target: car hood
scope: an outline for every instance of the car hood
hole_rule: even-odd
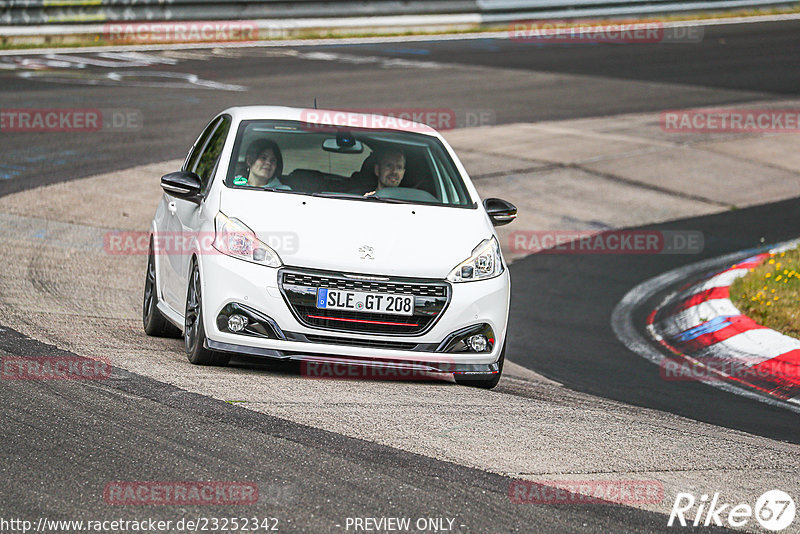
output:
[[[290,193],[228,189],[223,192],[219,210],[229,217],[238,219],[252,229],[260,239],[277,251],[286,266],[369,274],[432,278],[445,278],[456,265],[467,258],[481,241],[493,235],[491,227],[482,211],[477,209],[326,198]]]

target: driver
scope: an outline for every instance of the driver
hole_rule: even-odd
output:
[[[405,169],[406,159],[403,151],[399,149],[390,148],[381,150],[377,153],[374,172],[377,177],[377,185],[374,191],[367,192],[364,196],[372,196],[382,189],[390,187],[398,187],[402,181],[405,173]]]
[[[233,185],[243,185],[281,189],[291,189],[280,181],[283,165],[283,161],[280,149],[276,143],[269,139],[261,139],[251,143],[246,152],[245,161],[247,165],[247,171],[242,175],[237,175],[233,180]]]

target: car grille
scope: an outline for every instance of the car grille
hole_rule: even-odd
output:
[[[392,278],[388,280],[379,280],[359,279],[357,275],[348,275],[328,272],[284,270],[279,276],[281,291],[290,308],[297,319],[306,326],[340,332],[369,333],[392,335],[417,335],[425,332],[437,321],[448,304],[450,296],[450,285],[443,281],[418,279]],[[410,316],[401,315],[360,312],[345,310],[317,309],[316,304],[316,292],[320,288],[370,292],[415,295],[415,314]]]
[[[397,282],[389,282],[353,279],[347,278],[338,278],[330,276],[304,275],[290,272],[285,272],[283,276],[283,283],[288,284],[313,287],[318,288],[323,287],[331,289],[402,294],[412,294],[416,296],[424,296],[447,297],[448,286],[444,283],[434,284],[421,284]]]

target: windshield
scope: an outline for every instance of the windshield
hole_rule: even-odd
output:
[[[240,125],[225,183],[229,187],[326,196],[353,200],[420,203],[464,207],[474,207],[460,174],[440,141],[432,136],[408,132],[349,129],[288,121],[266,121],[243,121]]]

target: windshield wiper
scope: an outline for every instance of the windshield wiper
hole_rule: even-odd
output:
[[[361,195],[344,193],[334,192],[320,192],[318,193],[313,193],[310,195],[315,197],[334,198],[359,199],[371,198],[369,197],[364,197]]]
[[[313,193],[311,196],[327,198],[332,198],[356,200],[375,201],[391,203],[413,204],[414,202],[404,200],[380,197],[374,195],[366,196],[343,193],[329,192],[322,193]]]
[[[296,194],[306,195],[313,196],[313,194],[301,191],[294,190],[290,189],[277,188],[271,187],[260,187],[259,190],[272,192],[276,192]]]

